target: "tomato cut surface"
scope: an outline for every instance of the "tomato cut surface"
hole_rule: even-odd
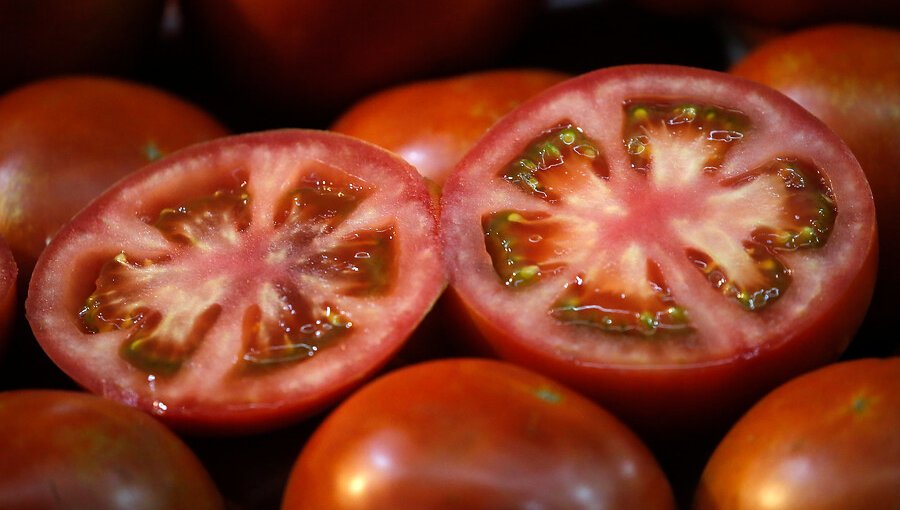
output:
[[[415,170],[397,157],[368,144],[339,135],[298,130],[246,135],[200,146],[154,164],[111,189],[69,224],[49,247],[33,278],[26,309],[37,339],[55,362],[78,382],[96,392],[137,406],[185,427],[220,429],[264,427],[314,412],[355,386],[387,361],[430,308],[444,284],[436,225],[429,196]]]
[[[866,308],[873,284],[876,253],[875,220],[871,194],[861,169],[845,145],[816,119],[776,92],[720,73],[671,66],[627,66],[594,72],[571,80],[526,103],[496,125],[462,161],[445,185],[442,218],[451,282],[456,296],[489,346],[500,355],[552,374],[596,397],[635,423],[654,422],[674,427],[698,421],[697,411],[720,409],[723,417],[748,403],[751,397],[794,374],[834,359],[846,347]]]

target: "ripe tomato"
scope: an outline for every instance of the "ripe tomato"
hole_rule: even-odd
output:
[[[863,173],[847,147],[816,118],[786,98],[766,87],[722,73],[681,67],[648,65],[610,68],[577,77],[540,94],[499,121],[454,170],[443,189],[442,223],[451,287],[479,334],[498,355],[548,374],[596,398],[634,426],[652,433],[670,433],[734,418],[760,394],[793,375],[833,360],[844,350],[862,318],[873,286],[876,252],[874,205]]]
[[[21,87],[0,97],[0,197],[0,235],[5,236],[12,249],[25,284],[40,253],[58,229],[91,200],[122,176],[178,148],[227,134],[225,128],[204,111],[176,97],[144,85],[107,78],[85,76],[47,79]]]
[[[19,390],[0,393],[0,437],[4,438],[0,459],[0,506],[6,510],[83,508],[97,510],[130,509],[212,510],[224,508],[224,503],[208,473],[190,449],[171,431],[146,414],[102,398],[78,392],[53,390]]]
[[[8,343],[8,335],[15,319],[16,315],[18,301],[16,287],[16,281],[18,269],[9,246],[4,239],[0,235],[0,354],[3,353]]]
[[[540,508],[670,509],[675,507],[668,481],[649,451],[628,428],[593,402],[549,379],[519,367],[497,361],[459,358],[428,362],[398,369],[367,385],[342,403],[318,428],[304,448],[288,480],[282,509],[464,508],[469,509]]]
[[[900,357],[886,359],[870,358],[837,363],[793,379],[764,397],[733,427],[715,450],[702,476],[695,504],[696,510],[763,510],[846,510],[900,507]]]
[[[17,0],[0,0],[0,74],[0,90],[46,76],[65,73],[112,72],[131,70],[150,49],[158,36],[165,0],[81,0],[77,2],[66,0],[44,0],[24,2]]]
[[[35,335],[52,360],[77,382],[92,391],[149,411],[177,427],[222,432],[238,432],[281,425],[322,409],[370,376],[396,352],[445,287],[437,227],[429,195],[416,171],[397,156],[368,143],[332,133],[284,130],[221,139],[180,151],[121,180],[80,213],[50,243],[35,268],[25,309]]]
[[[871,185],[878,216],[880,251],[879,277],[867,324],[883,346],[873,346],[880,355],[900,346],[896,337],[886,337],[881,333],[894,325],[898,300],[895,291],[900,285],[900,268],[895,262],[900,259],[900,184],[900,146],[897,142],[900,137],[900,30],[854,25],[832,25],[805,30],[772,40],[749,54],[732,68],[732,73],[766,84],[788,95],[826,123],[848,144],[858,159]]]
[[[394,0],[387,2],[360,0],[338,2],[315,0],[184,0],[185,32],[199,39],[199,51],[213,60],[228,80],[252,91],[268,105],[310,114],[331,115],[367,94],[384,87],[435,73],[485,64],[498,55],[521,33],[540,3],[534,0],[447,0],[424,2],[416,0]]]
[[[440,186],[453,167],[492,124],[526,99],[571,76],[560,72],[537,69],[511,69],[479,72],[397,86],[374,94],[355,104],[333,123],[332,130],[367,140],[397,153],[417,168],[421,174]]]

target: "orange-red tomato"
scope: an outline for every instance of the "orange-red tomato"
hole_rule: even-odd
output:
[[[870,358],[834,364],[799,377],[778,388],[758,402],[732,429],[717,447],[703,473],[695,503],[695,510],[860,510],[900,508],[900,357],[887,359]]]
[[[337,119],[330,129],[372,142],[399,154],[416,167],[422,175],[439,185],[443,183],[452,168],[493,123],[525,100],[549,87],[570,77],[565,73],[539,69],[512,69],[479,72],[440,79],[410,83],[381,91],[358,102]]]
[[[397,508],[460,509],[555,508],[572,510],[589,508],[654,510],[675,508],[668,480],[649,451],[619,420],[586,398],[549,379],[519,367],[497,361],[459,358],[427,362],[396,370],[360,389],[324,420],[304,448],[287,483],[282,509],[382,509]]]
[[[179,148],[226,134],[227,130],[209,114],[178,97],[145,85],[108,78],[82,76],[47,79],[18,88],[0,97],[0,233],[5,236],[13,252],[23,279],[28,279],[37,258],[58,229],[91,200],[124,175]]]

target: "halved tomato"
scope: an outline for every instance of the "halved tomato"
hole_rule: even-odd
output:
[[[315,131],[285,130],[226,138],[187,149],[151,165],[115,185],[72,220],[48,246],[33,275],[25,310],[35,335],[50,357],[74,380],[94,392],[145,409],[177,427],[222,432],[262,429],[292,421],[322,409],[370,376],[393,356],[445,287],[436,222],[428,191],[413,168],[396,156],[373,145],[340,135]]]
[[[452,289],[480,335],[495,353],[558,378],[593,396],[642,431],[673,432],[733,418],[761,393],[795,374],[835,359],[845,349],[860,322],[872,292],[877,257],[874,207],[866,178],[847,147],[816,118],[780,94],[757,84],[713,71],[669,66],[624,66],[597,71],[569,80],[523,104],[493,127],[457,167],[444,186],[442,224]]]

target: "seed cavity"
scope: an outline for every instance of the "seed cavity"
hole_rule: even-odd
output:
[[[391,225],[381,228],[359,230],[341,239],[338,245],[314,255],[299,266],[305,272],[316,274],[335,283],[338,292],[344,295],[356,297],[382,295],[390,291],[396,269],[395,227]]]
[[[555,221],[548,214],[520,211],[507,210],[483,215],[482,221],[486,250],[491,257],[493,266],[504,285],[510,288],[523,288],[538,282],[546,275],[555,273],[563,268],[564,264],[558,260],[566,253],[560,241],[564,235],[565,230],[561,222]]]

